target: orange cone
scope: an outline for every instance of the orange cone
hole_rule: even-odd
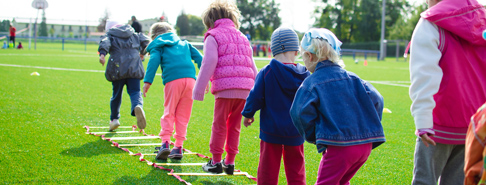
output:
[[[364,61],[363,65],[366,66],[368,65],[367,60],[364,60]]]

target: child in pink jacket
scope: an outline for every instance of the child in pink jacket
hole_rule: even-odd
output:
[[[252,50],[249,42],[243,33],[238,30],[240,24],[239,20],[240,12],[234,3],[215,1],[206,9],[202,16],[203,22],[208,29],[204,41],[204,56],[193,93],[193,99],[201,101],[204,99],[204,93],[209,81],[212,83],[211,92],[215,97],[215,103],[214,114],[210,144],[210,151],[214,157],[208,163],[202,166],[204,171],[214,173],[222,173],[223,169],[228,174],[233,174],[235,162],[235,158],[238,151],[242,115],[241,114],[250,91],[253,86],[257,72],[255,64],[252,57]],[[226,159],[222,159],[222,155],[226,149]]]

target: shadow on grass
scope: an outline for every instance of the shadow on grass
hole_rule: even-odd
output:
[[[65,150],[60,153],[62,155],[77,157],[84,157],[88,158],[99,155],[106,154],[111,154],[126,153],[126,152],[115,147],[112,147],[110,142],[103,140],[98,140],[96,141],[90,142],[76,148],[72,148]]]
[[[168,171],[163,170],[154,168],[154,169],[150,171],[150,173],[143,177],[139,178],[132,176],[123,176],[119,178],[113,182],[113,185],[126,184],[184,184],[180,182],[175,178],[166,174],[170,172]],[[174,171],[181,171],[180,167],[173,167]]]

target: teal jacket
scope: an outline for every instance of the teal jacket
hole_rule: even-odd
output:
[[[162,76],[163,84],[182,78],[191,78],[196,79],[196,71],[192,59],[198,66],[200,69],[202,58],[202,54],[187,41],[183,41],[174,33],[169,32],[158,36],[148,45],[146,50],[150,53],[150,59],[148,63],[144,81],[144,83],[152,83],[159,65],[162,71]]]

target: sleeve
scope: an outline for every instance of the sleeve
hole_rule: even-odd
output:
[[[196,48],[189,43],[188,42],[190,49],[191,57],[197,65],[200,70],[201,66],[201,63],[203,59],[203,56],[202,55],[197,48]]]
[[[384,99],[383,97],[375,87],[374,89],[374,86],[368,82],[364,80],[362,80],[363,85],[364,85],[367,92],[376,110],[379,117],[380,121],[382,120],[382,116],[384,107]]]
[[[411,109],[411,113],[414,118],[416,129],[429,128],[433,128],[433,119],[432,112],[435,106],[433,95],[438,92],[443,74],[442,70],[439,65],[439,62],[442,55],[438,47],[440,43],[440,37],[438,29],[436,25],[422,18],[421,18],[417,24],[411,39],[411,48],[410,71],[411,87],[410,85],[409,94],[412,101]]]
[[[290,115],[292,119],[294,125],[298,131],[301,136],[307,141],[311,143],[315,143],[316,141],[315,125],[317,120],[319,116],[319,112],[317,106],[319,104],[319,100],[316,93],[310,91],[302,85],[297,91],[292,105],[290,111]]]
[[[102,54],[106,56],[109,51],[110,51],[111,43],[110,38],[106,34],[102,36],[101,35],[98,51],[100,54],[100,55]]]
[[[162,59],[161,56],[161,50],[159,49],[151,49],[150,53],[150,57],[147,67],[146,73],[143,81],[145,82],[143,83],[148,83],[152,84],[153,81],[156,73],[160,64]]]
[[[140,46],[141,46],[140,50],[140,54],[145,55],[147,53],[146,48],[149,44],[150,42],[150,38],[144,34],[142,33],[139,34],[140,44],[141,42]]]
[[[251,89],[248,97],[247,98],[242,114],[245,118],[252,118],[256,112],[262,108],[265,100],[265,86],[264,77],[267,70],[261,70],[257,75],[255,80],[255,84],[253,88]]]
[[[195,86],[193,92],[193,99],[196,100],[202,101],[204,98],[204,92],[207,85],[216,68],[216,67],[218,60],[218,46],[216,41],[213,36],[208,36],[205,41],[204,44],[204,56],[202,60],[200,71],[199,71]]]

